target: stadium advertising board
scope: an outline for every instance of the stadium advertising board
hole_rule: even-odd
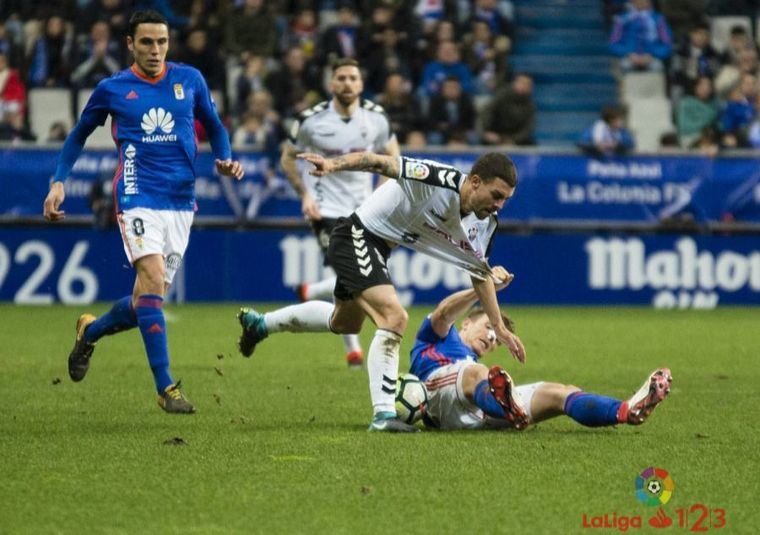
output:
[[[760,166],[755,158],[709,158],[694,156],[641,156],[608,160],[597,160],[578,155],[536,154],[514,154],[521,184],[500,217],[505,221],[529,222],[537,220],[560,221],[587,220],[650,223],[676,218],[705,222],[727,221],[760,222]],[[234,217],[279,216],[300,217],[300,205],[284,178],[273,175],[267,181],[264,177],[273,164],[267,155],[259,153],[240,153],[239,157],[247,176],[240,184],[220,179],[213,169],[213,156],[206,151],[198,155],[196,193],[200,217]],[[0,149],[0,215],[37,215],[55,167],[57,152],[52,150],[14,149]],[[107,191],[117,163],[114,151],[86,151],[77,161],[67,185],[66,212],[72,215],[90,215],[89,191],[94,182],[101,181]],[[438,154],[418,154],[414,156],[433,159],[468,170],[477,157],[477,152]]]
[[[672,308],[711,308],[721,304],[760,305],[760,240],[752,236],[627,235],[563,234],[510,235],[500,234],[496,239],[491,261],[508,267],[517,277],[504,296],[504,301],[521,304],[633,304]],[[134,277],[124,255],[118,232],[60,228],[56,229],[0,229],[0,300],[34,304],[58,302],[77,304],[99,300],[110,301],[121,297],[131,286]],[[185,262],[173,290],[175,299],[193,301],[293,301],[292,287],[300,282],[319,280],[324,274],[318,247],[311,234],[276,230],[238,231],[199,229],[193,233]],[[409,250],[399,248],[393,254],[388,267],[404,301],[431,304],[467,284],[467,276],[453,267]]]

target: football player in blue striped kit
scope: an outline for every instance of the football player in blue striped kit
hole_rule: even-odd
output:
[[[134,58],[133,65],[98,84],[75,127],[66,139],[44,206],[44,217],[51,222],[63,219],[64,183],[90,134],[112,116],[112,133],[119,155],[119,164],[113,180],[114,203],[126,255],[137,272],[133,292],[116,302],[109,312],[98,318],[86,313],[76,323],[76,341],[68,361],[69,373],[73,381],[81,381],[87,372],[96,342],[102,337],[139,327],[158,394],[158,404],[168,413],[193,413],[195,409],[182,393],[170,374],[166,324],[163,311],[164,296],[181,262],[187,246],[195,207],[194,185],[195,179],[194,163],[197,153],[194,119],[198,118],[209,133],[217,171],[223,175],[242,178],[243,170],[239,162],[232,160],[228,135],[218,116],[206,82],[195,67],[165,62],[169,44],[169,27],[163,16],[152,10],[134,12],[130,20],[127,45]]]

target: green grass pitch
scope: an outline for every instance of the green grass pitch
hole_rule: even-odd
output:
[[[640,504],[634,496],[634,478],[647,466],[663,467],[674,478],[675,492],[663,509],[676,523],[669,529],[679,532],[677,511],[698,504],[726,510],[726,533],[758,533],[758,418],[760,371],[760,327],[758,309],[726,308],[708,312],[658,311],[640,308],[514,308],[511,312],[528,352],[527,364],[519,366],[502,349],[484,362],[506,364],[517,383],[550,380],[575,384],[593,392],[623,398],[629,396],[655,366],[670,366],[675,380],[672,394],[644,426],[586,429],[563,417],[522,432],[426,432],[413,435],[368,434],[370,407],[366,373],[346,369],[340,338],[330,335],[279,335],[264,342],[250,360],[236,354],[236,304],[170,306],[169,334],[174,376],[181,379],[199,412],[193,416],[167,415],[158,408],[138,331],[102,339],[83,383],[70,382],[65,362],[73,340],[75,319],[84,310],[76,307],[24,307],[0,305],[0,533],[151,533],[166,532],[217,533],[587,533],[582,516],[641,516],[644,527],[629,532],[648,531],[647,521],[658,509]],[[429,309],[416,307],[410,311],[410,328],[402,350],[401,371],[406,371],[413,331]],[[365,324],[363,340],[366,348],[373,330]],[[698,510],[685,519],[689,528],[697,521]],[[101,314],[109,305],[99,304],[88,309]],[[186,445],[164,444],[178,436]]]

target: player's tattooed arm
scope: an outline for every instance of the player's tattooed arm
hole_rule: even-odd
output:
[[[296,163],[297,151],[293,145],[288,143],[283,150],[281,158],[281,165],[291,185],[302,201],[302,212],[305,218],[309,220],[317,220],[321,219],[321,215],[318,204],[312,197],[306,189],[297,167]]]
[[[349,153],[348,154],[334,158],[327,159],[320,155],[309,153],[302,153],[297,156],[311,163],[316,167],[310,173],[315,176],[323,176],[338,171],[364,171],[378,173],[387,177],[397,179],[399,175],[399,158],[386,155],[380,155],[368,152]]]
[[[296,148],[287,142],[282,152],[280,163],[283,170],[289,182],[299,197],[302,197],[305,191],[305,188],[296,164]]]

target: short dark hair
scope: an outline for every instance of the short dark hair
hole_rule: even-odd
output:
[[[602,108],[601,115],[603,121],[609,124],[612,121],[619,118],[624,119],[626,115],[626,110],[623,106],[613,105],[607,105]]]
[[[142,10],[134,12],[129,21],[128,36],[134,38],[138,25],[148,23],[155,24],[163,24],[169,27],[167,19],[157,11],[148,9],[150,10]]]
[[[487,313],[484,310],[478,306],[479,307],[473,307],[465,318],[474,321]],[[510,332],[514,334],[516,332],[514,323],[506,314],[502,312],[501,317],[506,327]]]
[[[515,166],[511,159],[503,153],[497,152],[489,152],[480,156],[471,168],[470,174],[479,176],[485,182],[490,182],[497,177],[500,178],[513,188],[517,186],[517,175]]]
[[[357,67],[355,68],[360,69],[359,62],[352,58],[340,58],[333,62],[332,67],[332,74],[334,75],[336,71],[340,68],[348,66]]]

